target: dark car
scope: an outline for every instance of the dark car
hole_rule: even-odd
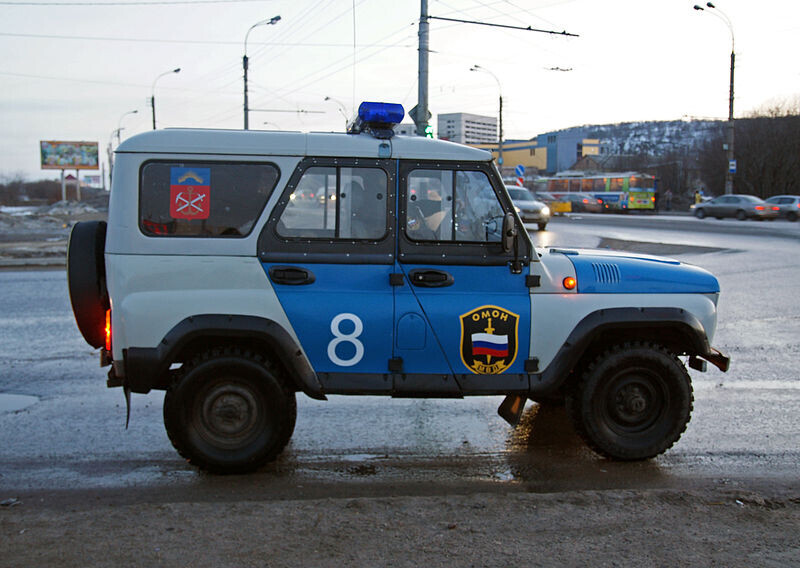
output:
[[[734,217],[741,220],[752,218],[761,220],[766,219],[775,219],[778,215],[778,207],[774,206],[755,196],[743,194],[729,194],[716,197],[708,201],[692,205],[689,210],[699,219],[711,216],[720,219],[727,217]]]
[[[571,204],[571,212],[578,212],[601,213],[603,210],[603,201],[588,193],[575,192],[558,194],[561,199],[568,200]]]
[[[539,230],[545,230],[546,226],[550,219],[551,214],[550,209],[546,204],[535,199],[532,193],[527,189],[514,186],[505,186],[519,215],[523,222],[528,223],[537,223]]]
[[[784,217],[788,220],[793,222],[798,220],[798,216],[800,216],[800,196],[792,195],[779,195],[768,198],[766,201],[772,208],[778,207],[778,213],[780,217]]]

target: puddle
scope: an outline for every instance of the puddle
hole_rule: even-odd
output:
[[[21,410],[39,401],[39,399],[34,396],[10,394],[6,394],[0,393],[0,413],[5,412],[12,412]]]

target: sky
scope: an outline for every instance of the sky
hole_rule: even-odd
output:
[[[250,129],[340,131],[361,100],[400,102],[408,112],[417,102],[419,0],[0,0],[0,178],[53,179],[59,172],[39,169],[40,140],[97,141],[105,164],[107,146],[117,146],[116,129],[123,139],[152,128],[151,96],[155,96],[157,127],[243,128],[243,60],[245,36],[249,61]],[[429,15],[566,32],[576,37],[430,20],[429,105],[436,129],[436,114],[460,111],[497,117],[499,93],[503,96],[504,139],[528,139],[541,133],[579,125],[651,120],[727,118],[731,33],[727,24],[713,12],[724,11],[736,36],[735,114],[738,118],[767,105],[795,99],[800,93],[800,68],[797,37],[800,32],[800,3],[796,0],[718,0],[716,10],[695,11],[690,0],[428,0]],[[274,25],[250,26],[279,14],[282,19]],[[474,64],[490,72],[470,72]]]

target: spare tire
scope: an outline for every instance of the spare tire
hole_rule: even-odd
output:
[[[107,224],[103,221],[88,221],[75,224],[70,235],[67,256],[67,270],[69,293],[73,311],[78,327],[86,341],[93,347],[98,348],[105,344],[105,314],[110,305],[106,286],[104,254]]]

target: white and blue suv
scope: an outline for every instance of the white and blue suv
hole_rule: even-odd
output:
[[[108,221],[76,224],[71,235],[67,260],[70,293],[77,324],[88,343],[101,349],[101,365],[109,365],[108,386],[124,388],[125,394],[165,390],[164,421],[170,440],[181,455],[200,468],[219,473],[251,471],[276,458],[289,442],[295,425],[297,391],[323,401],[327,395],[383,395],[401,397],[506,396],[498,412],[513,425],[519,421],[526,400],[565,403],[579,433],[596,452],[620,460],[641,460],[661,454],[678,440],[689,421],[693,400],[691,381],[680,355],[695,369],[705,370],[705,360],[726,371],[730,359],[710,346],[716,326],[719,281],[705,270],[669,259],[608,251],[534,248],[488,152],[439,140],[392,135],[392,125],[404,117],[400,105],[364,102],[349,134],[172,129],[145,133],[126,140],[117,150]]]

